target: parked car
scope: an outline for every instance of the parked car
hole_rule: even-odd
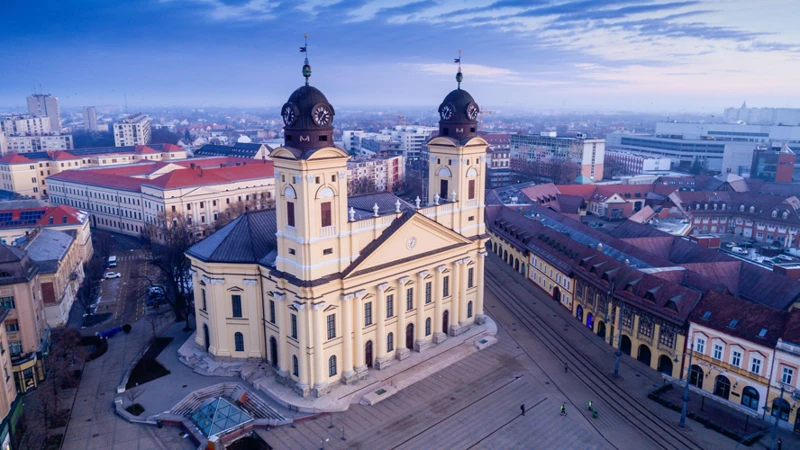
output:
[[[165,292],[163,286],[152,286],[148,288],[146,296],[146,306],[156,306],[165,302]]]
[[[121,278],[121,273],[113,272],[107,272],[105,276],[106,279]]]
[[[732,252],[740,254],[747,254],[747,251],[740,247],[732,247],[731,250]]]
[[[737,245],[733,242],[729,242],[725,244],[725,247],[730,248],[732,248],[736,246]]]
[[[784,261],[793,261],[796,259],[792,257],[784,254],[779,254],[781,255],[777,255],[776,258],[777,259]]]

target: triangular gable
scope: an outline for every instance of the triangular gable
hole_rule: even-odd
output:
[[[414,213],[411,217],[395,219],[403,221],[398,227],[392,226],[388,229],[375,241],[362,250],[361,255],[344,273],[345,278],[360,274],[367,270],[391,264],[395,264],[400,260],[417,257],[439,251],[443,251],[453,247],[471,244],[472,241],[436,222],[418,213]]]

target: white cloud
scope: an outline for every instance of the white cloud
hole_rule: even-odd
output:
[[[163,3],[167,3],[181,1],[196,4],[207,8],[208,17],[217,21],[250,21],[271,19],[275,17],[275,8],[279,6],[279,2],[270,0],[249,0],[240,4],[229,4],[222,0],[159,0]]]
[[[558,80],[550,80],[538,78],[533,78],[522,73],[505,68],[474,64],[462,64],[462,72],[466,81],[481,83],[488,83],[504,85],[527,86],[559,85],[568,84],[568,81]],[[421,64],[402,64],[403,67],[411,68],[425,74],[441,76],[451,76],[454,78],[457,71],[455,64],[435,63],[423,63]]]

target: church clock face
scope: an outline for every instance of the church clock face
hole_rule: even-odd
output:
[[[330,124],[332,119],[332,113],[330,109],[325,105],[318,105],[313,108],[312,114],[312,118],[315,124],[319,126],[325,126]]]
[[[443,120],[450,120],[453,116],[454,112],[454,108],[451,104],[447,103],[442,105],[439,110],[440,116]]]
[[[410,250],[414,248],[416,244],[416,238],[414,237],[409,237],[407,241],[407,248]]]
[[[477,119],[479,113],[479,109],[477,105],[475,103],[471,103],[467,106],[466,113],[469,120],[473,121]]]
[[[290,126],[294,124],[296,120],[297,116],[296,108],[292,103],[287,103],[282,107],[281,115],[286,126]]]

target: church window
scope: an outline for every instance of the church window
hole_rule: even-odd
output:
[[[335,318],[335,314],[331,314],[327,316],[327,333],[328,339],[332,339],[336,337]]]
[[[242,311],[241,296],[239,295],[232,295],[232,307],[233,317],[237,318],[241,318],[242,316]]]
[[[235,351],[244,351],[244,341],[243,334],[239,332],[234,333],[235,347]]]
[[[393,309],[393,295],[388,295],[386,298],[386,310],[387,312],[385,317],[390,318],[394,316]]]
[[[471,300],[467,305],[467,317],[470,318],[472,317],[473,303]]]
[[[275,302],[272,300],[270,300],[270,322],[274,324],[276,323],[276,317]]]
[[[293,339],[297,339],[298,337],[297,319],[297,315],[292,313],[291,318],[291,336]]]
[[[474,287],[474,268],[469,268],[468,271],[468,288],[470,288]]]
[[[449,276],[445,276],[444,278],[443,276],[443,297],[448,297],[449,295]]]
[[[206,311],[207,309],[207,300],[206,293],[205,289],[201,289],[202,305],[201,311]]]
[[[295,376],[299,376],[299,363],[298,359],[296,355],[294,355],[292,356],[293,366],[293,375]]]
[[[372,325],[372,302],[368,302],[364,304],[364,322],[365,326],[368,326]]]
[[[291,248],[290,249],[289,247],[288,252],[291,255],[295,255],[296,253],[295,249]]]
[[[387,336],[387,352],[389,352],[393,351],[394,347],[393,337],[393,333],[391,331]]]
[[[431,282],[427,282],[425,286],[425,302],[426,304],[431,302],[431,288],[432,284]]]
[[[293,227],[295,226],[295,210],[294,206],[295,206],[293,202],[287,202],[287,225]]]
[[[468,185],[468,199],[475,199],[475,180],[469,180]]]
[[[431,335],[431,318],[427,318],[425,322],[425,335],[427,336]]]
[[[337,367],[336,356],[334,355],[329,358],[329,376],[331,377],[336,375],[337,373]]]
[[[322,202],[321,205],[321,227],[327,227],[332,225],[331,202]]]
[[[406,292],[407,296],[407,310],[409,310],[409,311],[413,309],[413,288],[409,288]]]
[[[320,184],[320,177],[318,176],[316,177],[315,178],[315,182],[316,184]]]
[[[323,250],[323,255],[329,255],[333,254],[333,248],[328,248]]]

